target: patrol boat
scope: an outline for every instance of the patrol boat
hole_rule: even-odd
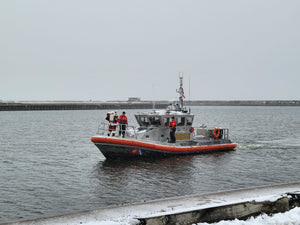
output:
[[[129,126],[126,127],[124,139],[116,130],[116,135],[110,137],[108,131],[109,125],[105,123],[100,124],[97,134],[90,139],[99,149],[107,159],[138,158],[158,158],[179,155],[198,154],[203,153],[225,151],[234,150],[237,144],[233,143],[229,140],[229,130],[226,128],[217,128],[219,127],[210,128],[205,126],[193,127],[193,123],[194,115],[184,107],[183,102],[184,95],[183,86],[183,77],[180,77],[180,88],[176,90],[179,94],[179,102],[169,106],[164,110],[154,110],[148,113],[139,113],[135,115],[139,127]],[[176,143],[170,143],[170,123],[173,116],[177,122],[175,135],[176,139]]]

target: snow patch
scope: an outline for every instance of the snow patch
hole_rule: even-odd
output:
[[[199,223],[196,225],[272,225],[300,225],[300,207],[297,207],[293,209],[284,213],[278,213],[271,216],[269,216],[265,214],[263,214],[257,217],[252,217],[245,221],[236,219],[235,220],[225,221],[221,221],[217,223]]]

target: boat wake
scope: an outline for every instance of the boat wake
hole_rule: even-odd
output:
[[[300,149],[300,139],[296,138],[284,138],[286,139],[267,140],[260,141],[256,141],[251,143],[247,143],[239,142],[238,146],[237,147],[238,150],[251,150],[270,149]]]
[[[237,150],[255,150],[264,149],[265,147],[265,145],[257,143],[239,143],[237,146]]]

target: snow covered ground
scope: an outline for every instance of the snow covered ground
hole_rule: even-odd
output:
[[[265,214],[261,215],[257,217],[256,218],[252,217],[245,221],[240,220],[236,219],[231,221],[221,221],[217,223],[213,223],[213,225],[300,225],[300,207],[296,207],[296,208],[290,210],[290,211],[283,213],[274,214],[273,216],[269,216]],[[196,225],[208,225],[208,223],[199,223]]]
[[[257,217],[256,218],[252,217],[245,221],[236,219],[235,220],[227,221],[221,221],[217,223],[212,223],[215,225],[300,225],[300,207],[296,207],[296,208],[290,210],[290,211],[283,213],[274,214],[273,216],[269,216],[265,214],[261,215]],[[133,219],[125,222],[117,222],[109,221],[93,222],[83,223],[83,225],[134,225],[138,223],[138,221]],[[196,225],[213,225],[212,224],[207,223],[199,223]]]
[[[186,196],[179,197],[134,204],[84,211],[64,215],[38,219],[34,220],[21,221],[14,223],[10,223],[10,225],[27,225],[31,224],[40,225],[76,225],[80,224],[85,225],[135,225],[140,222],[134,218],[151,218],[169,214],[173,214],[192,211],[209,208],[235,204],[237,203],[254,201],[259,202],[268,201],[273,202],[284,196],[290,196],[285,193],[299,193],[300,187],[300,183],[292,183],[294,184],[289,184],[261,187],[206,194],[202,195]],[[255,218],[251,218],[246,221],[239,220],[227,221],[222,221],[214,224],[221,225],[229,224],[238,225],[262,224],[295,225],[300,225],[300,206],[284,213],[275,214],[272,216],[262,215]],[[207,225],[207,223],[200,223],[197,225]]]

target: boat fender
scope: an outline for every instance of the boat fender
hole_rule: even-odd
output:
[[[219,128],[215,128],[213,131],[213,135],[214,139],[217,139],[219,137],[220,133],[220,129]]]
[[[190,129],[191,134],[192,133],[194,132],[194,128],[192,126]]]

